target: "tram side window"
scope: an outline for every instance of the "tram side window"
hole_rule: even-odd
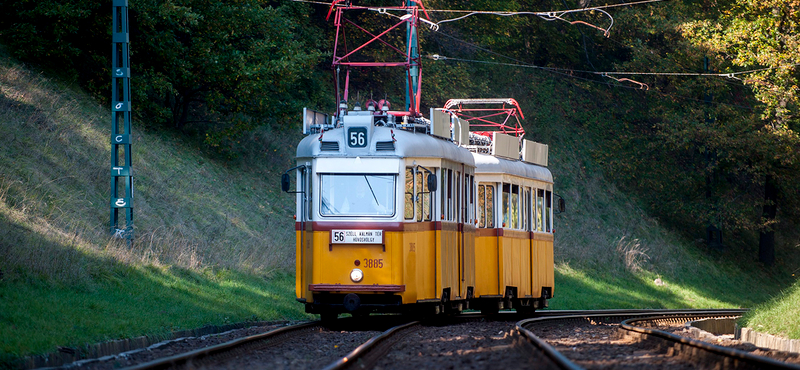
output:
[[[441,208],[440,206],[441,214],[440,220],[445,220],[447,213],[447,199],[448,195],[447,186],[447,169],[442,168],[440,175],[441,183],[439,188],[440,190]]]
[[[405,209],[404,214],[406,220],[410,220],[414,218],[415,211],[414,208],[414,173],[413,168],[408,167],[410,168],[406,168],[405,193]]]
[[[305,173],[301,176],[303,176],[303,183],[307,183],[307,192],[308,190],[307,199],[310,199],[307,203],[308,207],[306,215],[307,220],[311,220],[311,215],[313,215],[313,203],[315,203],[311,200],[314,199],[313,196],[313,186],[310,181],[306,179],[306,175]]]
[[[485,221],[486,213],[486,185],[478,185],[478,202],[477,206],[478,218],[478,227],[482,228],[486,227],[486,219]]]
[[[449,169],[447,171],[447,207],[446,220],[450,221],[454,220],[453,205],[454,205],[453,198],[453,171]]]
[[[481,228],[494,228],[494,186],[490,185],[478,185],[478,202],[477,206],[478,210],[478,226]]]
[[[538,189],[537,190],[536,203],[535,207],[536,229],[538,231],[544,231],[543,222],[544,197],[544,190]]]
[[[511,188],[510,184],[504,183],[502,186],[502,218],[503,222],[502,223],[502,227],[510,227],[509,209],[510,197],[510,192]]]
[[[465,200],[466,206],[464,214],[464,222],[468,222],[472,223],[474,218],[474,186],[473,177],[467,173],[465,183]]]
[[[542,222],[541,231],[548,231],[548,226],[547,228],[548,223],[549,215],[547,212],[548,207],[546,203],[547,203],[545,195],[546,192],[543,189],[542,194]]]
[[[511,228],[516,229],[520,229],[520,209],[519,205],[520,199],[519,192],[520,190],[518,185],[512,185],[511,190],[511,197],[510,201],[511,201],[510,207],[511,211]]]
[[[531,230],[530,227],[531,200],[531,193],[530,188],[525,188],[523,201],[522,212],[523,220],[522,229],[527,231]]]
[[[430,175],[427,171],[417,171],[416,181],[417,197],[416,211],[417,221],[431,221],[432,214],[431,210],[432,206],[432,196],[427,186],[427,182]]]
[[[461,187],[462,179],[460,171],[456,171],[454,179],[455,184],[454,189],[455,197],[453,219],[454,221],[458,221],[462,220],[463,215],[462,204],[463,195],[461,192]]]
[[[494,211],[495,187],[491,185],[486,185],[486,228],[495,228],[495,213]]]
[[[546,220],[545,224],[547,233],[552,231],[552,215],[551,211],[552,207],[552,193],[549,191],[546,192],[545,206],[545,210]]]

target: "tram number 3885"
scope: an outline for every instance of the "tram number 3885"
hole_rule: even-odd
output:
[[[363,259],[363,267],[366,268],[383,268],[383,259],[371,259],[365,258],[367,259]]]

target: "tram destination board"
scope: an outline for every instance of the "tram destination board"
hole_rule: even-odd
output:
[[[383,244],[383,230],[331,230],[331,244]]]

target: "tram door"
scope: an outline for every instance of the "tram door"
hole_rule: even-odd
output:
[[[297,186],[296,190],[297,200],[297,217],[296,228],[297,232],[296,261],[296,293],[299,298],[310,297],[310,292],[307,291],[309,282],[311,278],[313,264],[311,262],[312,255],[313,237],[311,217],[312,217],[312,193],[311,168],[307,165],[297,167]]]
[[[469,173],[464,173],[463,182],[460,188],[460,209],[459,222],[461,231],[459,239],[459,255],[460,259],[459,278],[459,288],[460,296],[464,298],[471,298],[472,293],[468,289],[475,286],[475,269],[469,266],[475,266],[475,250],[474,193],[474,176]]]

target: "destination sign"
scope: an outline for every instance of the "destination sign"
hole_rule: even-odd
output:
[[[383,230],[331,230],[331,244],[383,244]]]

